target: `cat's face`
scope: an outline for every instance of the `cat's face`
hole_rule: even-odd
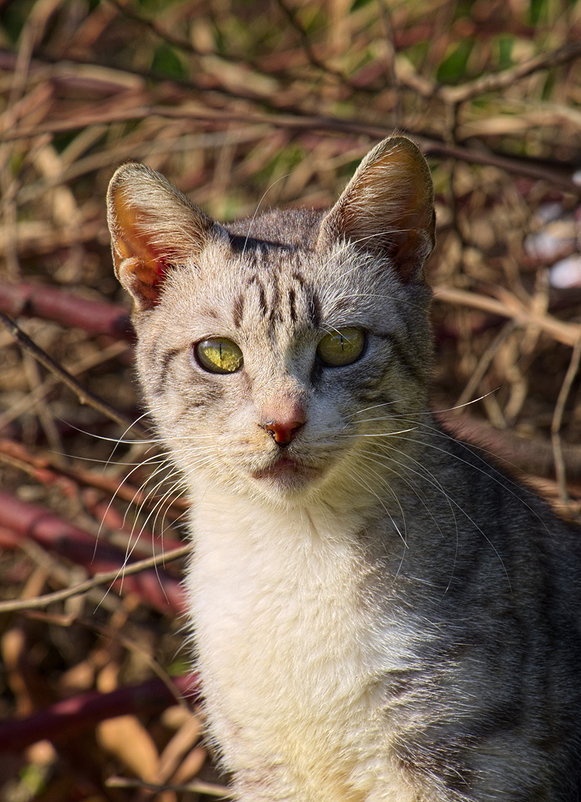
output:
[[[429,237],[419,238],[413,274],[402,273],[401,264],[409,265],[414,245],[407,236],[389,250],[375,247],[375,233],[367,229],[347,238],[344,221],[351,207],[344,201],[352,182],[338,203],[321,224],[318,216],[279,213],[271,220],[266,243],[231,234],[186,206],[176,192],[166,213],[173,216],[177,232],[183,233],[180,214],[195,216],[195,231],[179,258],[158,255],[165,235],[153,228],[144,257],[143,208],[138,238],[132,229],[131,249],[119,235],[123,215],[114,210],[113,237],[121,240],[119,272],[137,301],[138,367],[150,409],[174,459],[195,488],[208,482],[235,492],[277,501],[371,491],[385,471],[384,452],[413,426],[414,418],[424,409],[430,347],[426,310],[429,294],[419,276]],[[249,237],[264,227],[259,220],[246,223]],[[304,235],[297,237],[297,227],[304,226]]]
[[[165,440],[169,442],[180,466],[189,474],[203,474],[240,491],[271,495],[313,491],[331,478],[337,466],[343,475],[356,453],[373,450],[373,435],[406,429],[424,404],[422,361],[416,358],[422,352],[424,369],[428,360],[425,317],[417,314],[426,294],[407,290],[390,273],[363,259],[348,244],[317,254],[270,249],[234,254],[222,243],[209,247],[196,266],[187,265],[171,274],[161,301],[139,325],[139,371],[151,409]]]

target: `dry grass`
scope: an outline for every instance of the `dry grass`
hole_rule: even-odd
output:
[[[132,465],[152,453],[146,445],[113,445],[141,411],[131,367],[131,345],[119,319],[125,302],[112,273],[104,215],[104,191],[115,166],[131,157],[159,169],[215,218],[232,218],[271,204],[329,206],[369,145],[398,128],[416,137],[431,161],[437,194],[439,243],[427,276],[435,290],[434,318],[437,352],[432,404],[450,426],[506,459],[566,515],[578,516],[581,497],[581,418],[578,412],[581,284],[562,290],[550,285],[552,263],[577,252],[581,234],[580,183],[573,178],[581,159],[579,132],[581,93],[581,4],[542,0],[514,3],[367,0],[263,1],[12,0],[0,4],[0,182],[2,199],[0,308],[21,327],[0,326],[0,576],[2,581],[0,719],[22,719],[22,729],[0,723],[0,796],[5,802],[157,799],[170,802],[211,798],[195,782],[218,782],[199,745],[200,722],[164,683],[188,670],[180,633],[180,558],[112,583],[128,548],[134,560],[180,548],[182,501],[163,496],[152,467],[135,470]],[[554,245],[552,254],[532,252],[531,236]],[[70,727],[58,703],[70,699],[77,715]],[[129,689],[159,677],[140,694]],[[146,420],[129,437],[140,441]],[[546,223],[550,203],[559,216]],[[171,790],[151,791],[151,784],[172,786]],[[84,593],[69,593],[82,582]]]

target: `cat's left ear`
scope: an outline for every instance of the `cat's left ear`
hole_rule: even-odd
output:
[[[176,266],[196,259],[219,228],[208,216],[193,204],[162,175],[140,163],[127,163],[118,168],[110,182],[107,197],[107,216],[111,236],[112,252],[116,275],[124,287],[133,297],[136,311],[149,310],[158,304],[166,277]]]
[[[421,277],[423,263],[432,250],[435,242],[435,220],[432,182],[428,166],[418,147],[406,137],[394,137],[382,141],[366,156],[337,202],[322,221],[317,244],[319,248],[327,248],[335,241],[344,239],[350,241],[363,251],[389,257],[401,280],[407,282]]]

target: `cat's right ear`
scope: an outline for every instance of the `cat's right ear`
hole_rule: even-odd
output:
[[[132,295],[137,311],[150,309],[158,303],[163,282],[169,270],[199,255],[207,243],[214,225],[213,221],[195,206],[160,174],[141,164],[127,163],[118,168],[110,182],[107,197],[107,213],[115,272],[124,288]]]
[[[394,270],[404,283],[421,278],[423,263],[433,248],[435,223],[433,189],[428,165],[418,147],[406,137],[392,137],[381,142],[367,154],[339,199],[322,221],[318,239],[318,248],[327,248],[335,241],[349,241],[362,251],[389,258]]]

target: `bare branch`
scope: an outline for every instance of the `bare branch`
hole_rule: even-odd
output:
[[[536,326],[557,341],[572,347],[576,345],[581,335],[581,324],[571,323],[559,320],[548,314],[543,315],[525,307],[516,296],[504,293],[505,301],[478,293],[449,287],[437,286],[434,290],[434,297],[436,301],[475,308],[492,314],[511,319],[519,326]]]
[[[93,334],[107,334],[113,337],[130,341],[134,340],[134,333],[127,311],[124,307],[104,302],[92,301],[54,287],[24,283],[14,284],[5,283],[0,286],[0,312],[13,317],[25,315],[54,321],[64,326],[73,326]]]
[[[192,705],[200,700],[197,676],[191,674],[173,678],[169,684],[158,678],[133,686],[123,687],[109,693],[93,691],[78,695],[56,703],[39,712],[25,718],[6,720],[0,723],[0,752],[20,752],[28,746],[38,741],[46,739],[57,741],[95,727],[98,722],[121,715],[140,713],[142,714],[158,712],[173,704],[184,694]]]
[[[130,576],[162,565],[190,554],[193,546],[188,545],[145,559],[130,563],[113,571],[98,573],[91,578],[74,586],[30,599],[14,600],[0,602],[0,614],[5,613],[42,609],[53,603],[65,600],[69,598],[83,594],[101,585],[108,585]]]
[[[511,86],[518,81],[534,73],[544,69],[549,69],[575,60],[581,56],[581,42],[572,42],[550,52],[541,54],[519,64],[512,68],[496,74],[487,74],[471,82],[454,87],[439,87],[437,93],[444,101],[455,104],[463,102],[488,92],[496,92]]]
[[[76,378],[67,371],[40,347],[27,335],[22,330],[10,317],[0,311],[0,321],[24,350],[28,353],[75,393],[82,404],[88,404],[97,410],[106,417],[114,421],[125,431],[131,430],[140,436],[146,436],[145,430],[131,419],[121,414],[101,398],[81,385]]]

